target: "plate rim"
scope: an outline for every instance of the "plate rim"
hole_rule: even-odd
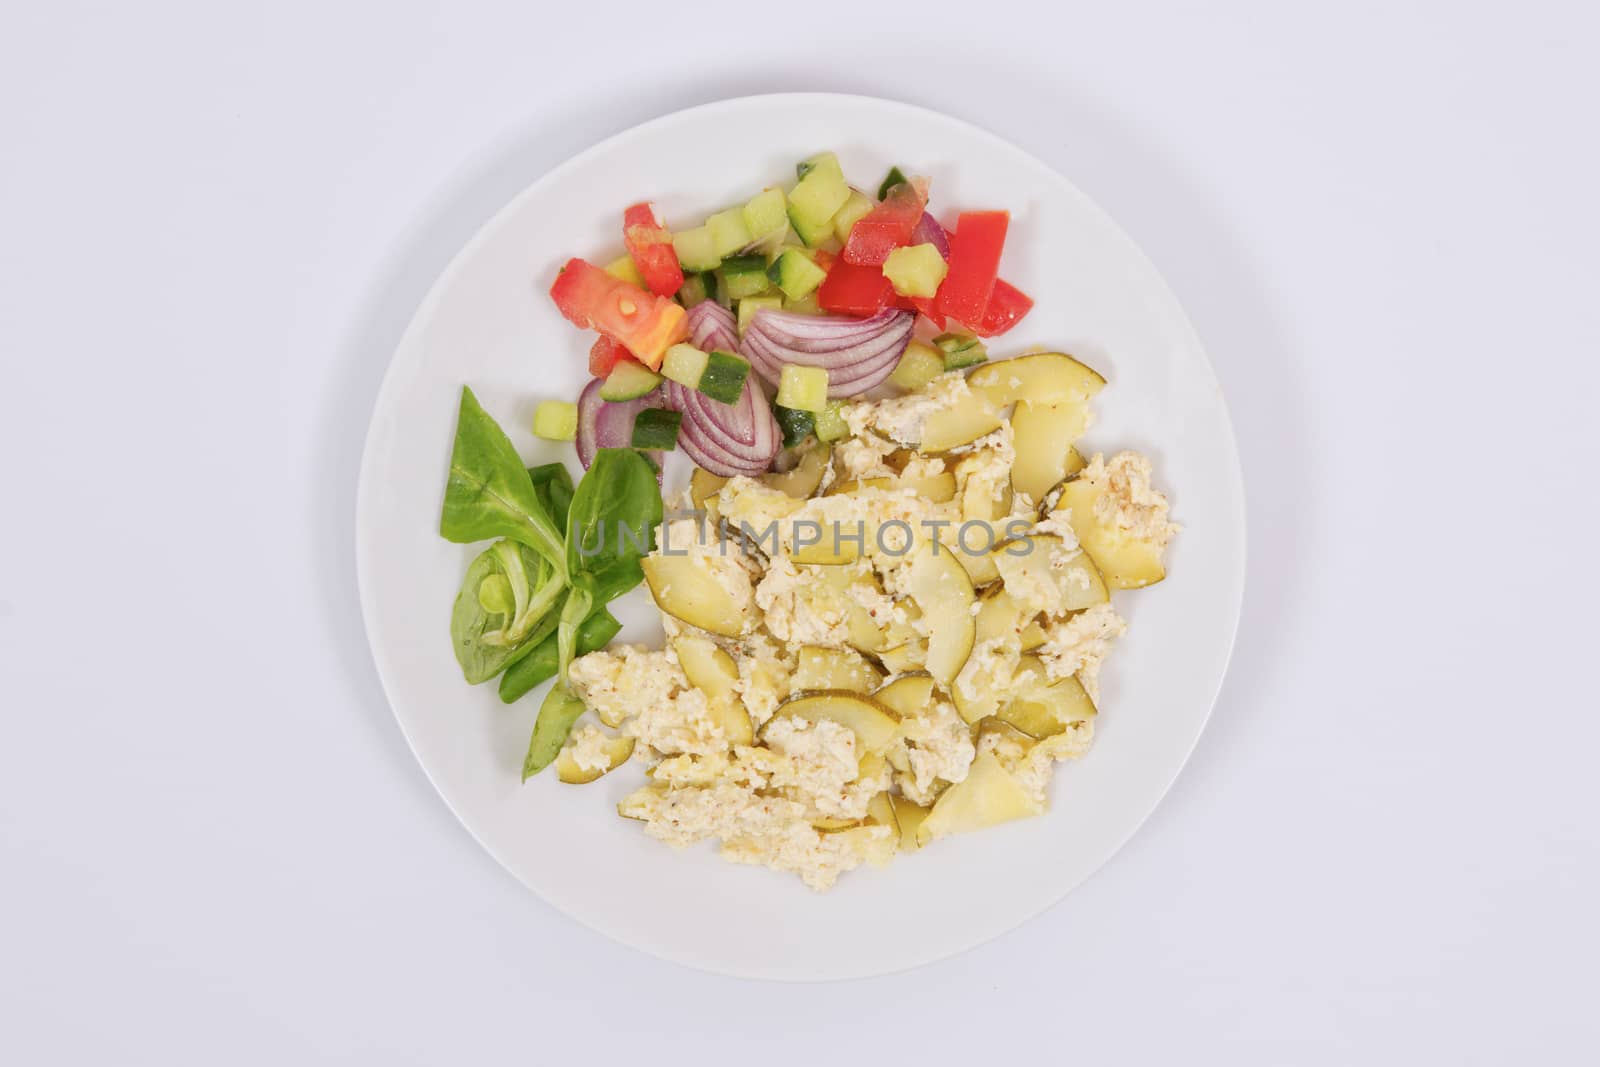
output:
[[[1025,148],[976,123],[933,108],[877,95],[835,92],[773,92],[726,97],[667,112],[612,133],[538,174],[479,224],[473,234],[447,262],[416,307],[391,353],[369,411],[354,494],[356,579],[364,636],[390,713],[430,786],[467,833],[504,871],[552,911],[614,943],[663,961],[702,972],[750,980],[807,984],[895,975],[954,958],[1012,933],[1057,906],[1110,863],[1139,832],[1170,793],[1208,727],[1236,653],[1245,591],[1249,579],[1248,504],[1237,437],[1230,409],[1215,368],[1182,301],[1145,250],[1101,205],[1052,165]],[[1044,904],[1019,915],[1013,922],[954,948],[943,948],[890,968],[844,970],[810,976],[778,974],[679,957],[625,939],[554,902],[508,863],[454,804],[425,759],[399,711],[390,684],[386,658],[373,638],[376,609],[367,553],[363,551],[369,535],[365,502],[375,483],[377,422],[396,386],[400,355],[413,345],[433,309],[470,257],[527,198],[617,142],[652,128],[705,113],[769,103],[804,103],[808,100],[896,109],[957,126],[990,144],[1022,156],[1067,188],[1118,237],[1167,293],[1180,316],[1185,341],[1198,354],[1211,381],[1231,463],[1225,473],[1238,505],[1232,526],[1236,532],[1239,578],[1231,598],[1226,651],[1191,738],[1159,789],[1094,868]]]

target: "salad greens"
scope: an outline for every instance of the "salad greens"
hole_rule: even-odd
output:
[[[501,697],[510,703],[553,675],[560,678],[545,700],[530,745],[524,778],[553,761],[583,705],[566,686],[566,672],[574,656],[602,647],[621,627],[603,606],[641,584],[641,558],[649,552],[664,510],[653,464],[632,449],[601,449],[576,487],[562,463],[525,467],[507,435],[464,386],[440,523],[441,536],[456,543],[496,540],[470,563],[452,609],[451,642],[466,681],[475,685],[502,674]]]

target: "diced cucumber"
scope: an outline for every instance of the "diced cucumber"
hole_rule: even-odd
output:
[[[816,292],[813,292],[798,300],[785,298],[782,307],[784,311],[800,314],[819,315],[823,313],[819,305]]]
[[[758,254],[730,257],[724,260],[721,267],[721,273],[727,285],[728,294],[731,299],[739,300],[767,292],[770,288],[765,257]]]
[[[708,299],[714,299],[716,290],[716,280],[713,273],[688,273],[677,295],[677,299],[684,308],[691,308]]]
[[[706,222],[706,228],[710,233],[714,250],[719,257],[725,258],[740,251],[752,243],[753,239],[750,228],[745,223],[742,208],[733,208],[711,215]]]
[[[672,243],[684,271],[709,271],[719,266],[722,258],[716,251],[712,235],[707,225],[692,229],[679,231],[673,234]]]
[[[783,367],[775,403],[783,407],[815,413],[824,409],[827,403],[828,373],[825,368],[804,366],[797,364],[788,364]]]
[[[760,242],[786,229],[788,224],[786,198],[781,188],[773,187],[765,190],[746,203],[742,209],[743,219],[754,240]]]
[[[708,354],[686,343],[680,343],[672,346],[666,351],[661,370],[666,378],[690,388],[698,388],[708,362]]]
[[[697,386],[700,392],[714,400],[727,404],[736,403],[741,396],[745,382],[750,372],[750,364],[740,356],[722,350],[714,350],[709,355]]]
[[[800,215],[791,203],[789,211],[789,220],[795,232],[809,249],[819,247],[831,239],[835,233],[831,219],[820,222],[813,222]]]
[[[870,212],[875,204],[860,190],[851,189],[847,200],[834,216],[832,224],[834,234],[841,244],[848,242],[850,231],[858,220]]]
[[[623,360],[616,364],[599,390],[601,398],[608,401],[625,401],[644,396],[658,387],[662,377],[643,365],[632,360]]]
[[[630,255],[625,254],[604,267],[605,272],[621,280],[642,288],[646,288],[644,278]]]
[[[826,277],[826,272],[819,267],[802,250],[790,248],[781,251],[778,256],[766,270],[766,276],[790,299],[800,299],[814,292]]]
[[[807,161],[803,175],[788,196],[790,220],[807,244],[814,247],[818,242],[806,236],[807,229],[814,234],[825,225],[831,230],[831,219],[848,199],[849,193],[836,157],[831,153],[823,153]]]
[[[882,267],[882,272],[890,281],[896,293],[905,296],[921,298],[934,298],[948,270],[947,262],[932,243],[892,249]]]
[[[944,368],[950,370],[962,368],[983,362],[987,359],[986,348],[982,341],[970,334],[947,332],[934,338],[934,346],[942,353]]]
[[[815,417],[812,412],[788,408],[774,404],[773,413],[780,428],[784,447],[792,448],[797,446],[813,433]]]
[[[578,419],[577,405],[571,402],[555,400],[540,401],[536,408],[533,421],[533,431],[536,436],[544,439],[556,441],[571,441],[575,439]]]
[[[738,307],[738,327],[742,336],[755,313],[764,308],[769,308],[780,311],[782,307],[782,297],[776,295],[766,296],[749,297],[740,301]]]
[[[843,415],[844,401],[838,400],[830,400],[821,412],[817,413],[814,418],[814,432],[820,441],[830,442],[848,435],[849,427]]]
[[[944,356],[940,351],[920,341],[913,340],[908,346],[888,380],[891,384],[908,391],[919,391],[945,370]]]
[[[895,185],[903,183],[908,180],[904,174],[898,166],[892,166],[890,170],[880,185],[877,198],[881,201],[886,199],[889,192]]]
[[[666,451],[675,449],[682,416],[679,412],[656,408],[646,408],[636,415],[630,443],[633,448],[649,451]]]
[[[820,168],[827,172],[831,172],[842,179],[842,169],[834,152],[829,151],[820,153],[800,162],[796,166],[797,179],[804,179],[814,170]]]

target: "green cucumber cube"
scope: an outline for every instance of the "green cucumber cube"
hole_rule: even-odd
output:
[[[540,402],[536,408],[533,421],[533,431],[536,436],[544,439],[556,441],[571,441],[575,439],[578,419],[577,405],[568,401],[546,400]]]
[[[720,266],[722,256],[716,252],[715,243],[708,226],[675,232],[671,240],[682,267],[686,271],[710,271]]]
[[[709,358],[708,354],[686,343],[672,345],[666,352],[661,370],[664,377],[690,388],[698,388]]]
[[[766,293],[771,288],[764,256],[756,254],[728,258],[723,261],[721,272],[731,299],[738,300]]]
[[[815,413],[824,410],[827,404],[828,373],[825,368],[804,366],[797,364],[788,364],[783,367],[775,403],[782,407]]]
[[[773,187],[765,190],[749,201],[742,208],[743,221],[756,242],[762,241],[786,229],[788,224],[786,198],[781,188]]]
[[[945,370],[961,369],[987,360],[986,347],[981,340],[970,334],[947,332],[935,337],[933,343],[936,348],[942,355]]]
[[[753,242],[753,237],[750,229],[745,222],[742,208],[733,208],[710,216],[706,222],[706,228],[710,232],[712,243],[718,257],[724,258],[740,251]]]
[[[945,359],[940,351],[920,341],[911,341],[888,380],[892,384],[902,389],[913,392],[923,389],[926,385],[945,371]]]
[[[756,312],[764,308],[770,308],[776,310],[782,310],[782,297],[775,295],[750,297],[740,300],[738,307],[738,329],[742,335]]]
[[[833,238],[834,232],[831,219],[821,222],[813,222],[800,215],[791,204],[789,215],[790,222],[795,232],[808,248],[820,247]]]
[[[814,432],[820,441],[830,442],[848,435],[849,427],[842,413],[846,402],[839,400],[830,400],[822,411],[816,414],[814,420]]]
[[[767,277],[790,299],[801,299],[815,291],[826,277],[826,272],[819,267],[802,250],[790,248],[783,250],[767,269]]]
[[[843,244],[847,242],[851,230],[856,222],[872,210],[874,203],[863,193],[858,190],[851,189],[847,200],[834,216],[832,223],[835,237]]]
[[[814,170],[819,168],[829,173],[836,175],[842,179],[842,169],[834,152],[829,151],[820,153],[798,163],[796,167],[797,179],[804,179]]]
[[[812,229],[830,224],[833,217],[849,198],[849,187],[845,182],[837,160],[832,153],[825,153],[810,160],[811,164],[789,195],[789,213],[792,224],[797,218]],[[804,235],[798,222],[795,229]],[[808,239],[806,244],[815,246]]]
[[[932,243],[926,243],[914,246],[897,248],[890,252],[882,267],[882,272],[890,281],[896,293],[908,297],[931,298],[935,296],[948,270],[947,262]]]

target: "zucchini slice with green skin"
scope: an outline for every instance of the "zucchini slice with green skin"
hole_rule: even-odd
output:
[[[971,366],[987,361],[986,345],[974,335],[950,332],[941,334],[934,338],[933,344],[943,354],[945,370],[953,370]]]
[[[666,377],[689,388],[693,388],[722,403],[733,404],[739,400],[750,369],[748,362],[741,357],[725,351],[703,352],[687,344],[678,344],[669,349],[664,360],[662,370]]]
[[[669,451],[675,449],[682,417],[681,413],[657,408],[645,408],[636,416],[630,443],[633,448],[648,451]]]
[[[826,277],[826,272],[816,265],[806,253],[794,248],[788,248],[783,250],[766,270],[767,278],[783,292],[786,297],[792,300],[800,300],[815,291]]]
[[[771,288],[765,257],[758,254],[731,256],[723,260],[720,270],[730,298],[737,300],[766,293]]]
[[[643,365],[631,360],[617,362],[598,392],[602,399],[615,402],[637,399],[656,389],[661,383],[661,376]]]

